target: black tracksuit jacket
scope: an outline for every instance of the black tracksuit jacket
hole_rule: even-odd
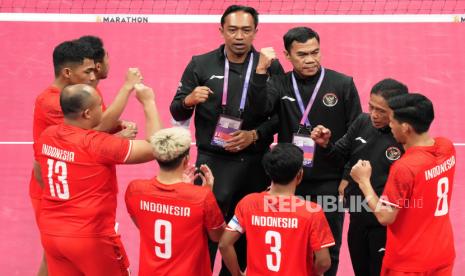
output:
[[[325,68],[325,75],[308,117],[312,127],[320,124],[332,130],[331,141],[335,142],[345,134],[354,120],[362,112],[358,93],[352,78],[336,71]],[[284,75],[270,78],[266,75],[260,74],[254,74],[251,85],[249,99],[251,103],[260,113],[270,116],[277,114],[279,118],[279,125],[275,130],[278,134],[278,142],[292,142],[293,134],[298,131],[302,113],[300,109],[293,89],[291,71]],[[321,153],[322,148],[316,146],[315,150],[313,168],[304,168],[304,177],[302,185],[309,187],[302,187],[306,194],[337,194],[337,182],[341,179],[345,163],[341,160],[335,161]],[[297,82],[304,106],[308,104],[322,70],[315,75],[305,79],[300,78],[295,74]],[[310,186],[332,182],[324,187],[318,187],[314,189]]]
[[[389,170],[393,162],[400,158],[404,151],[402,145],[395,140],[388,125],[380,129],[375,128],[372,123],[368,114],[363,113],[355,120],[345,135],[335,143],[329,143],[327,148],[324,151],[329,157],[337,159],[342,158],[347,162],[344,178],[349,180],[349,184],[345,191],[345,196],[362,196],[362,193],[358,186],[349,175],[351,167],[359,160],[369,160],[372,167],[371,183],[377,195],[381,195],[383,191],[389,174]]]
[[[255,144],[251,144],[248,148],[238,153],[231,153],[226,151],[220,147],[210,145],[219,116],[222,112],[222,93],[223,89],[225,57],[223,44],[219,48],[203,55],[194,56],[186,68],[182,76],[176,95],[175,95],[170,107],[171,114],[176,121],[181,121],[189,119],[194,112],[194,109],[188,109],[182,106],[182,102],[186,96],[190,94],[196,86],[208,86],[213,92],[206,102],[196,105],[195,109],[195,129],[196,143],[199,150],[226,155],[232,155],[252,153],[262,153],[268,150],[270,145],[273,141],[274,130],[277,126],[277,115],[273,118],[266,114],[257,113],[254,106],[246,99],[243,115],[240,114],[239,109],[243,85],[246,75],[247,67],[249,60],[250,52],[243,64],[235,64],[230,62],[230,66],[227,103],[225,114],[236,117],[241,116],[243,120],[242,129],[247,130],[257,129],[258,139]],[[270,75],[284,74],[284,71],[279,62],[273,62],[269,70]],[[251,81],[255,72],[259,57],[259,53],[252,48],[254,54],[252,72],[251,78],[249,84],[249,94],[250,92]]]

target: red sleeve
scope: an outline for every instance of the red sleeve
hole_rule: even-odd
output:
[[[313,251],[317,251],[323,248],[329,247],[335,245],[335,242],[332,233],[325,216],[323,211],[321,208],[317,211],[315,211],[312,214],[310,230],[310,239],[309,243]]]
[[[102,101],[101,103],[102,107],[102,111],[105,112],[107,108],[107,106],[105,104],[103,95],[100,89],[98,88],[100,87],[96,87],[95,89],[100,97]]]
[[[210,230],[212,229],[216,229],[224,225],[224,219],[221,211],[213,194],[209,189],[207,193],[204,203],[204,224],[206,228]]]
[[[93,135],[90,136],[90,150],[95,154],[96,162],[103,164],[123,164],[127,159],[131,150],[132,141],[115,136],[105,133],[96,131]]]
[[[245,219],[244,208],[245,202],[243,198],[237,205],[235,210],[235,214],[231,220],[228,223],[226,230],[232,231],[236,231],[242,234],[246,231],[245,223]]]
[[[129,213],[131,217],[134,217],[135,215],[134,211],[132,208],[132,199],[133,201],[132,194],[132,187],[135,185],[133,180],[133,182],[130,182],[127,189],[126,188],[125,197],[125,201],[128,213]]]
[[[35,103],[34,109],[33,128],[33,141],[36,142],[39,138],[41,134],[44,130],[50,126],[54,125],[58,125],[64,121],[62,112],[60,106],[55,104],[51,104],[52,100],[46,101],[42,98],[38,98]],[[54,95],[50,95],[50,97],[54,97]]]
[[[402,208],[404,206],[404,202],[410,197],[412,189],[412,185],[414,184],[414,176],[412,172],[404,165],[398,161],[391,168],[389,176],[384,189],[383,194],[380,199],[381,202],[385,204],[391,205],[398,208]]]

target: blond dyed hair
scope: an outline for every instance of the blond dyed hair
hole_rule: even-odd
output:
[[[181,127],[174,127],[162,129],[156,132],[150,139],[155,159],[162,162],[169,162],[177,158],[186,153],[189,149],[192,141],[190,132],[186,129]]]

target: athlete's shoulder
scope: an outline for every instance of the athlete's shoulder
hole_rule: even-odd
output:
[[[202,66],[208,65],[210,64],[211,66],[212,61],[219,60],[223,54],[221,52],[222,47],[220,45],[220,47],[211,51],[199,55],[195,55],[192,57],[192,61],[196,63],[196,65],[204,65]]]
[[[202,201],[202,202],[206,199],[209,194],[213,195],[213,193],[209,187],[195,185],[191,183],[180,183],[176,185],[176,189],[180,196],[180,198],[182,198],[189,201],[196,202]]]
[[[345,74],[331,69],[325,68],[325,75],[332,80],[339,80],[348,81],[352,81],[353,78],[352,77]]]
[[[297,199],[295,200],[297,208],[296,209],[296,215],[299,216],[304,217],[304,218],[309,220],[313,219],[316,215],[322,213],[323,211],[322,207],[318,204],[314,202],[310,201],[297,197],[296,196]]]
[[[445,137],[437,137],[433,140],[435,140],[435,143],[439,151],[446,153],[452,154],[455,153],[455,148],[452,142],[452,141]]]
[[[43,142],[45,140],[43,139],[48,139],[52,137],[56,136],[56,135],[59,131],[59,130],[62,125],[63,124],[58,124],[60,125],[53,125],[48,127],[40,134],[39,138],[39,142]]]
[[[136,179],[129,182],[127,189],[127,193],[129,193],[133,195],[136,194],[141,194],[147,191],[150,186],[154,184],[154,179]]]
[[[58,109],[61,113],[61,108],[59,102],[60,91],[57,87],[51,86],[49,86],[36,97],[35,104],[35,108],[48,109]]]

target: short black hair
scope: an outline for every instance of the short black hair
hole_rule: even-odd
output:
[[[303,152],[300,148],[293,144],[289,143],[279,143],[264,155],[262,162],[264,168],[266,172],[274,183],[284,185],[289,184],[296,176],[298,172],[302,169],[303,161]]]
[[[408,94],[409,91],[407,86],[404,84],[394,79],[390,78],[387,78],[380,81],[373,86],[371,90],[370,94],[374,95],[378,95],[380,96],[387,101],[391,98],[397,96],[401,95]]]
[[[434,110],[432,102],[425,96],[421,94],[415,93],[411,93],[391,98],[388,102],[390,107],[393,111],[393,118],[401,123],[407,123],[412,126],[412,127],[417,134],[421,134],[429,130],[431,124],[434,119]]]
[[[177,157],[171,160],[167,161],[162,161],[157,159],[157,161],[161,169],[162,169],[165,171],[169,171],[177,169],[180,165],[184,157],[185,157],[190,154],[189,153],[190,149],[187,149],[186,151],[182,153]]]
[[[89,91],[85,89],[86,85],[80,84],[76,85],[68,85],[61,91],[60,96],[60,104],[64,117],[71,119],[75,119],[79,116],[81,112],[90,107],[91,100],[90,102],[91,94]],[[78,90],[72,91],[70,90],[78,88]]]
[[[242,11],[246,13],[248,13],[253,17],[255,28],[258,26],[258,13],[254,8],[246,6],[240,5],[231,5],[225,10],[221,18],[221,26],[224,26],[225,20],[226,17],[230,14],[235,12]]]
[[[103,60],[105,56],[105,52],[104,45],[102,39],[96,36],[88,35],[79,38],[78,41],[79,42],[88,44],[93,50],[94,52],[94,56],[93,58],[95,62],[99,62],[99,63],[103,62]]]
[[[317,32],[307,27],[296,27],[289,30],[288,31],[283,37],[284,44],[285,48],[288,52],[290,52],[291,46],[294,41],[301,42],[299,43],[304,43],[308,41],[309,39],[316,38],[319,44],[320,42],[320,38]]]
[[[67,65],[82,65],[85,58],[86,59],[93,59],[94,53],[91,47],[87,44],[76,41],[64,41],[54,48],[53,55],[53,61],[55,77],[57,77],[60,75],[60,71]]]

